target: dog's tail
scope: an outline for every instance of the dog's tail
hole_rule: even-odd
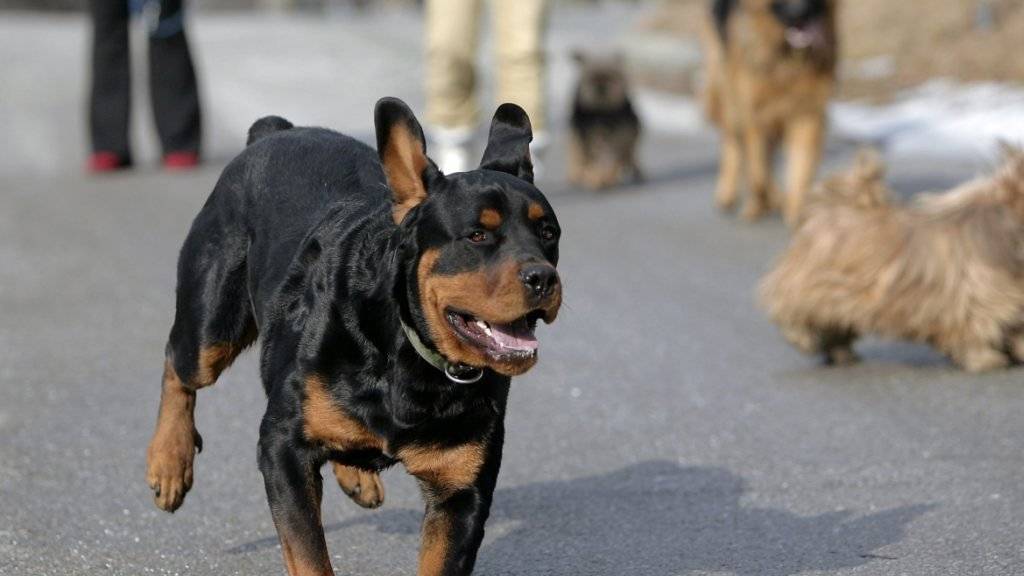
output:
[[[1005,202],[1013,208],[1020,216],[1024,217],[1024,148],[1007,142],[1001,142],[1002,154],[1002,167],[997,173],[995,180],[996,185]]]
[[[246,144],[248,146],[252,144],[266,136],[276,132],[293,128],[293,124],[284,118],[277,116],[266,116],[258,120],[250,127]]]
[[[885,183],[885,166],[878,151],[869,147],[859,151],[853,164],[849,169],[824,180],[815,187],[812,201],[822,201],[828,203],[843,203],[863,208],[876,208],[889,204],[890,192]]]

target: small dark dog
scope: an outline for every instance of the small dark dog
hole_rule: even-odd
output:
[[[496,111],[480,169],[445,177],[426,155],[422,128],[404,102],[383,98],[375,109],[378,152],[346,136],[320,128],[296,128],[279,117],[264,118],[251,127],[248,148],[227,167],[184,242],[178,265],[177,311],[167,347],[159,418],[149,450],[147,479],[159,508],[174,512],[191,486],[194,453],[202,446],[193,418],[197,389],[209,386],[258,335],[261,342],[261,375],[269,403],[260,429],[259,462],[289,575],[333,575],[321,522],[322,465],[330,460],[340,488],[361,506],[373,508],[383,503],[384,489],[377,472],[400,461],[420,482],[426,502],[419,575],[469,575],[482,539],[500,464],[509,378],[529,370],[537,360],[536,322],[553,322],[561,304],[561,286],[556,269],[560,231],[553,209],[532,182],[530,121],[520,107],[506,103]]]
[[[590,56],[575,50],[573,56],[580,69],[571,118],[571,136],[569,154],[569,182],[592,189],[601,189],[619,184],[629,179],[637,181],[642,180],[642,172],[636,160],[636,150],[641,132],[640,121],[632,106],[627,79],[620,56],[604,57]]]

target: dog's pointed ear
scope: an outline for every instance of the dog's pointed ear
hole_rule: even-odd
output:
[[[505,103],[498,108],[492,121],[487,145],[479,168],[505,172],[532,183],[534,177],[529,145],[533,138],[531,123],[525,111],[515,104]]]
[[[425,172],[430,164],[426,154],[426,145],[423,130],[409,107],[401,99],[387,97],[379,100],[375,108],[375,124],[378,154],[383,165],[388,184],[393,194],[393,216],[396,223],[401,223],[407,213],[414,207],[426,199]]]

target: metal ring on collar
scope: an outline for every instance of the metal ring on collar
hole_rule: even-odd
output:
[[[465,378],[458,376],[453,373],[453,369],[459,366],[448,362],[446,362],[444,371],[447,378],[451,381],[458,384],[472,384],[481,380],[484,373],[483,369],[479,368],[475,368],[470,372],[471,376]]]

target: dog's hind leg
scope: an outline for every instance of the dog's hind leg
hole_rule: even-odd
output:
[[[198,216],[182,250],[179,262],[176,316],[167,345],[159,413],[156,428],[147,451],[147,482],[153,490],[156,506],[171,513],[179,507],[192,484],[194,455],[203,445],[193,420],[197,390],[213,384],[240,352],[255,340],[257,332],[247,291],[245,257],[247,246],[244,235],[221,228],[211,201]]]
[[[785,130],[786,166],[786,200],[784,208],[785,222],[792,227],[798,220],[808,193],[813,183],[820,162],[824,133],[824,121],[819,115],[809,114],[790,121]]]
[[[735,208],[738,196],[738,189],[742,173],[743,151],[742,142],[739,136],[734,130],[724,129],[722,135],[719,175],[715,195],[715,204],[721,211],[730,211]]]

